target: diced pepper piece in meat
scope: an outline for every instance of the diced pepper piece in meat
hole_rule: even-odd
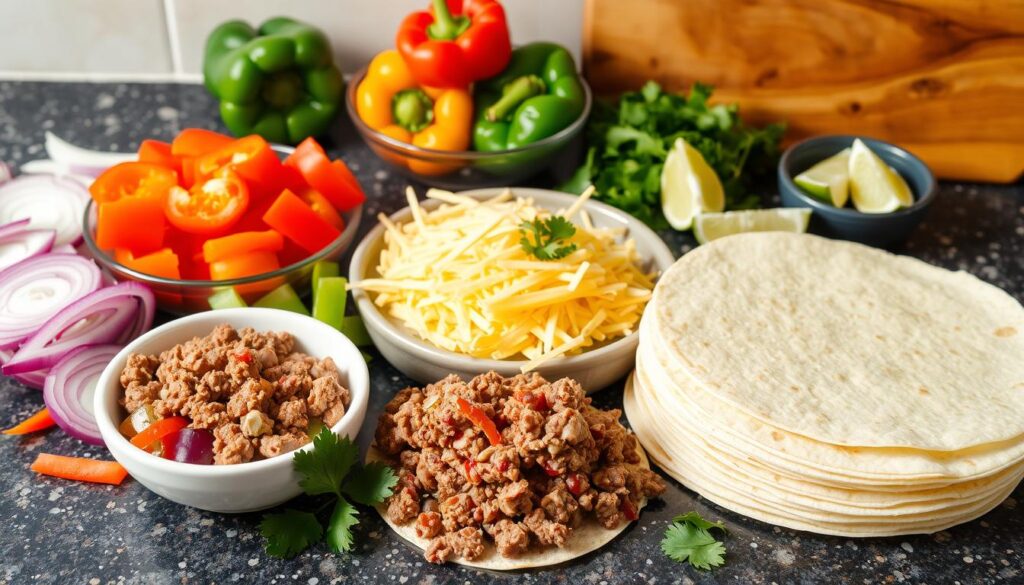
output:
[[[502,438],[495,424],[482,410],[461,397],[457,397],[457,403],[460,411],[476,426],[484,432],[491,445],[496,445],[501,444]]]

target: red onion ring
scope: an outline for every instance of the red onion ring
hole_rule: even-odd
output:
[[[30,224],[32,228],[53,229],[56,233],[55,246],[66,244],[78,245],[82,238],[82,219],[89,196],[86,186],[79,181],[65,176],[47,175],[24,175],[0,185],[0,223],[5,223],[24,218],[31,219]]]
[[[0,270],[4,270],[25,260],[51,251],[55,236],[54,230],[47,230],[25,229],[25,230],[5,236],[0,235]]]
[[[101,271],[93,262],[80,256],[65,254],[47,254],[25,260],[0,272],[0,349],[12,349],[36,331],[60,310],[69,304],[99,289],[103,284]]]
[[[2,368],[3,374],[8,375],[45,369],[51,367],[71,350],[78,346],[115,343],[123,344],[136,337],[151,326],[155,311],[155,299],[150,289],[139,283],[126,281],[91,293],[79,299],[56,314],[24,342],[12,358]]]
[[[81,346],[70,351],[56,363],[45,378],[43,389],[43,398],[52,418],[67,434],[89,444],[104,445],[93,411],[93,397],[98,379],[105,368],[121,348],[115,345]]]
[[[20,374],[15,374],[9,377],[32,389],[41,390],[43,389],[46,373],[45,371],[36,371]],[[9,350],[0,350],[0,366],[7,362],[13,356],[14,352]]]

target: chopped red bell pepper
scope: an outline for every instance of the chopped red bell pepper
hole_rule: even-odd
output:
[[[260,198],[278,193],[287,186],[284,167],[282,163],[265,139],[257,135],[250,135],[232,142],[214,151],[197,158],[195,162],[195,176],[197,181],[204,181],[214,176],[223,169],[231,168],[246,182],[255,197]]]
[[[265,251],[256,251],[234,256],[210,263],[209,267],[211,280],[229,280],[271,272],[280,268],[278,258],[273,252]]]
[[[321,194],[318,191],[308,188],[296,194],[319,216],[339,231],[344,231],[345,223],[343,218],[328,200]]]
[[[217,176],[195,185],[189,191],[177,186],[171,189],[166,201],[165,210],[168,221],[175,227],[185,232],[210,236],[222,235],[241,219],[249,204],[249,192],[245,182],[231,170],[226,170]]]
[[[178,183],[177,173],[171,168],[152,163],[140,162],[125,162],[113,166],[104,171],[88,188],[95,202],[101,204],[117,201],[126,198],[155,198],[162,202],[169,190]]]
[[[123,197],[117,200],[104,203],[99,206],[96,231],[96,243],[102,250],[112,250],[118,248],[129,250],[134,254],[146,254],[162,247],[165,233],[166,223],[162,201],[152,197]]]
[[[142,141],[138,150],[138,158],[139,162],[154,164],[174,170],[180,174],[181,168],[181,163],[179,158],[174,156],[171,149],[172,144],[152,139],[148,139]]]
[[[297,196],[291,191],[286,189],[282,192],[263,216],[264,222],[309,252],[314,253],[322,249],[338,238],[341,232],[322,218]]]
[[[494,422],[478,407],[461,397],[457,397],[457,404],[462,414],[468,418],[472,423],[483,431],[491,445],[497,445],[502,443],[502,438]]]
[[[412,74],[421,85],[432,87],[464,88],[474,81],[491,77],[504,70],[510,61],[512,52],[509,31],[503,7],[495,0],[432,0],[432,10],[411,13],[402,21],[396,39],[396,45]]]
[[[115,250],[115,258],[119,263],[128,268],[142,273],[180,281],[181,275],[178,255],[170,248],[163,248],[155,252],[137,257],[131,251],[121,249]]]
[[[172,154],[179,157],[198,157],[223,147],[235,140],[232,137],[209,130],[198,128],[188,128],[181,131],[173,140],[171,146]]]
[[[323,149],[313,138],[307,138],[295,148],[294,152],[287,157],[284,164],[299,170],[308,185],[325,196],[338,211],[348,211],[365,201],[365,195],[354,176],[342,161],[330,161]]]

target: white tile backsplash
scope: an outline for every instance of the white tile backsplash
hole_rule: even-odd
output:
[[[392,46],[395,32],[405,13],[428,6],[428,0],[175,0],[0,0],[0,78],[26,73],[50,74],[69,77],[97,74],[191,80],[199,79],[205,40],[210,31],[221,22],[235,18],[245,20],[256,26],[266,18],[283,15],[316,24],[328,34],[342,70],[347,73],[360,69],[376,52]],[[564,44],[580,59],[584,0],[505,0],[504,5],[509,18],[513,42],[520,44],[536,40],[548,40]]]
[[[51,72],[172,74],[173,70],[163,4],[163,0],[0,0],[0,72]]]

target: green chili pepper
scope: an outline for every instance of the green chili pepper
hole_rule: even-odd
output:
[[[253,306],[267,308],[272,308],[290,311],[306,315],[310,314],[294,289],[288,284],[283,284],[268,293],[255,302]]]
[[[514,49],[509,66],[498,76],[481,82],[476,89],[475,109],[477,114],[473,136],[474,148],[479,151],[495,151],[519,148],[555,134],[572,124],[582,113],[584,106],[584,91],[573,58],[565,48],[553,43],[537,42]]]
[[[344,84],[340,72],[333,62],[331,48],[325,35],[318,28],[283,17],[269,19],[257,29],[242,21],[235,20],[226,22],[217,27],[207,39],[203,68],[204,82],[208,90],[220,100],[220,113],[225,124],[236,135],[258,134],[272,142],[296,144],[306,138],[325,132],[340,110]]]
[[[207,299],[211,309],[221,309],[246,307],[248,306],[233,287],[226,287],[216,292]]]
[[[346,302],[346,290],[347,280],[343,277],[321,277],[313,294],[313,317],[337,329],[341,329],[344,317]]]

